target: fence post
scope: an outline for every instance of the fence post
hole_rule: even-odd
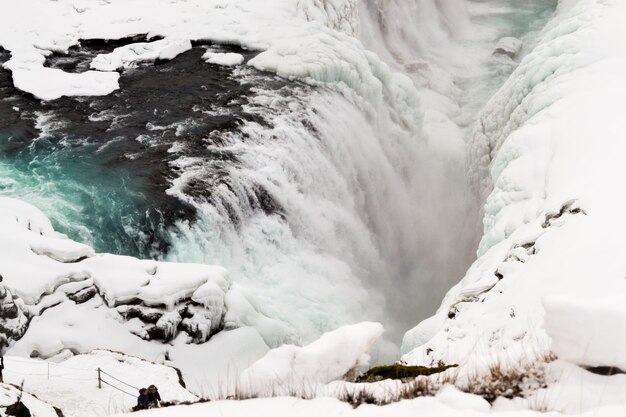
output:
[[[99,368],[97,369],[98,373],[98,388],[100,389],[102,388],[101,383],[101,368]]]

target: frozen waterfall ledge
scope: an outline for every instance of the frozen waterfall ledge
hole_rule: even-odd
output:
[[[545,330],[542,298],[547,300],[549,333],[555,336],[554,352],[579,362],[581,352],[564,347],[564,339],[555,332],[550,316],[558,311],[548,297],[565,296],[574,298],[599,299],[610,295],[622,299],[626,294],[626,259],[623,255],[626,250],[623,181],[626,171],[623,159],[626,149],[622,132],[626,129],[621,104],[626,93],[626,45],[623,41],[625,35],[626,3],[620,1],[560,0],[556,13],[541,35],[538,45],[525,57],[507,82],[485,107],[476,126],[472,143],[475,172],[485,190],[491,189],[484,208],[484,233],[479,250],[479,257],[459,284],[449,291],[436,315],[407,334],[403,349],[407,363],[430,364],[439,360],[474,367],[486,362],[516,363],[520,358],[542,357],[552,348]],[[590,330],[604,319],[589,308],[589,328],[581,326],[578,331]],[[612,343],[608,360],[621,348]],[[573,304],[569,311],[582,311]]]

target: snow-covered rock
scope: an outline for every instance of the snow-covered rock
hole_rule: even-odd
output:
[[[97,256],[90,247],[70,240],[53,231],[47,218],[39,211],[25,202],[7,198],[0,198],[0,223],[6,232],[0,239],[0,255],[4,283],[15,295],[29,305],[38,304],[44,296],[55,293],[60,287],[69,294],[85,288],[77,288],[77,283],[94,286],[110,307],[131,303],[151,307],[163,307],[167,310],[172,310],[185,299],[193,300],[212,313],[211,320],[218,322],[211,327],[217,328],[225,312],[224,297],[230,286],[228,273],[224,268],[206,265],[178,264],[138,260],[134,258],[106,254]]]
[[[515,58],[520,52],[524,43],[519,39],[512,37],[504,37],[499,40],[494,50],[494,55],[505,55],[511,58]]]
[[[9,289],[1,283],[2,279],[0,276],[0,318],[2,321],[0,328],[0,352],[5,350],[9,346],[10,342],[20,338],[28,328],[28,313],[24,305],[20,300],[16,300]]]

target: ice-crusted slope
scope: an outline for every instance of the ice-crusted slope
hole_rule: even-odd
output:
[[[564,315],[568,311],[584,311],[586,305],[600,305],[607,294],[620,298],[626,293],[625,229],[623,179],[625,175],[622,102],[626,89],[626,52],[623,23],[626,18],[626,3],[619,0],[561,0],[555,15],[542,34],[540,43],[527,55],[507,82],[485,107],[475,128],[472,153],[475,179],[488,196],[484,209],[484,233],[478,253],[479,257],[459,284],[450,290],[437,314],[406,334],[404,341],[405,360],[411,363],[453,362],[476,363],[482,360],[517,360],[522,356],[544,355],[550,347],[543,325],[545,300],[549,315]],[[556,330],[553,334],[560,337],[557,352],[584,364],[583,344],[568,348],[562,331]],[[605,326],[597,308],[589,310],[587,326]],[[550,301],[556,295],[584,299],[580,302]],[[597,350],[590,353],[589,364],[602,366]],[[581,328],[578,334],[592,336],[591,328]],[[614,361],[613,355],[608,355],[603,362]]]

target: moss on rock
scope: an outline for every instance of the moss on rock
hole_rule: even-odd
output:
[[[374,382],[386,379],[405,379],[431,375],[443,372],[458,365],[455,364],[451,365],[440,364],[434,367],[416,366],[409,366],[402,364],[395,364],[391,365],[379,366],[370,369],[358,378],[356,382]]]

